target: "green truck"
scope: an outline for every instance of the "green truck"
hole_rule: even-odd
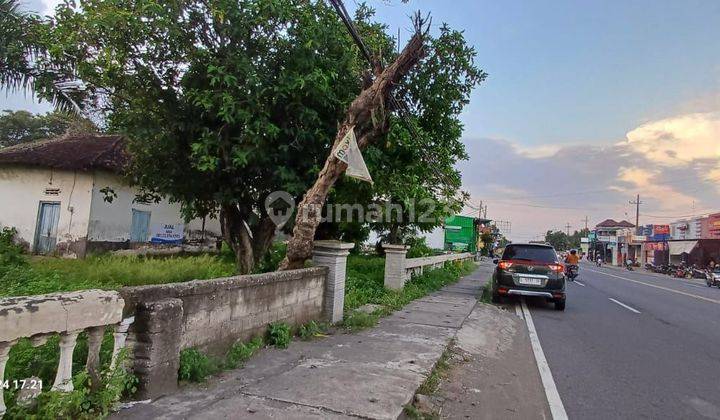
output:
[[[491,220],[464,216],[454,216],[446,218],[444,228],[444,250],[468,252],[474,253],[478,251],[478,246],[482,247],[480,239],[482,230],[488,227]]]

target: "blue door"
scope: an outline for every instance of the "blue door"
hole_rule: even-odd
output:
[[[130,238],[130,242],[147,242],[149,233],[149,226],[151,213],[147,211],[143,211],[132,209],[132,220]]]
[[[34,249],[36,253],[43,254],[51,253],[56,249],[57,236],[57,232],[60,210],[60,202],[41,202],[39,206],[38,217],[36,228]]]

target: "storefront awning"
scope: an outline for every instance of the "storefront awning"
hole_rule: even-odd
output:
[[[682,241],[678,242],[668,242],[669,246],[670,255],[680,255],[684,253],[690,253],[694,249],[697,244],[697,241]]]

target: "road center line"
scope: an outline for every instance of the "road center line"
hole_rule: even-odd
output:
[[[637,314],[640,314],[640,311],[637,310],[615,299],[611,298],[609,298],[609,300],[631,311]]]
[[[575,281],[572,282],[576,284],[577,284],[583,287],[585,287],[585,284],[584,284],[579,281],[575,280]]]
[[[539,338],[533,322],[532,317],[524,299],[521,299],[521,306],[528,329],[532,348],[536,361],[552,416],[554,420],[567,420],[568,417],[556,387],[550,368],[540,344]]]
[[[586,269],[586,270],[598,273],[612,277],[635,283],[640,284],[659,289],[683,295],[716,304],[720,304],[720,300],[713,299],[693,294],[670,288],[656,285],[631,279],[625,277],[619,276],[601,271]]]

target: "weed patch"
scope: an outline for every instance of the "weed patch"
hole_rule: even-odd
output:
[[[452,354],[452,349],[454,345],[454,341],[451,341],[433,368],[430,374],[419,388],[418,387],[417,393],[427,395],[431,395],[436,392],[442,379],[446,376],[450,366],[449,360]]]
[[[324,336],[328,329],[328,325],[324,323],[318,323],[313,320],[305,324],[301,325],[298,329],[297,334],[301,339],[306,341],[312,339],[316,337],[320,337]]]
[[[358,311],[353,311],[345,315],[342,323],[345,328],[352,332],[358,331],[375,326],[380,318],[380,314],[374,312],[369,314],[364,312]]]
[[[289,325],[285,323],[280,322],[276,322],[269,325],[268,332],[268,343],[278,348],[284,349],[288,347],[290,343],[291,339],[291,330]]]
[[[492,285],[490,279],[488,279],[488,280],[484,286],[481,290],[480,299],[480,301],[487,304],[491,303],[492,295]]]
[[[204,381],[207,377],[220,371],[222,366],[218,361],[211,358],[195,348],[191,348],[180,351],[180,365],[178,375],[179,381],[200,382]]]
[[[234,344],[228,353],[224,367],[226,369],[235,369],[243,366],[244,363],[254,354],[263,347],[264,343],[262,337],[257,337],[247,343],[243,343],[239,342]]]

